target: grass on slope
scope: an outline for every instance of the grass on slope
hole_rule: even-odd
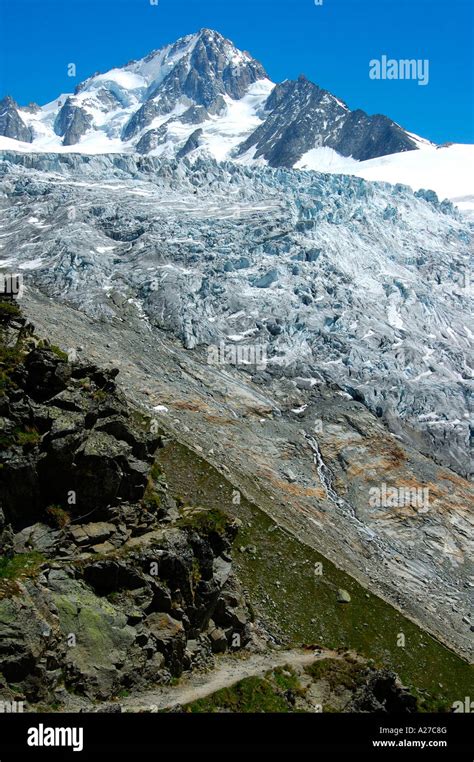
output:
[[[197,700],[186,706],[184,710],[190,713],[209,713],[221,711],[236,713],[286,713],[295,711],[284,695],[288,691],[297,692],[301,690],[297,677],[289,670],[278,668],[262,677],[247,677],[231,687],[218,690],[213,694],[202,699]]]
[[[185,502],[210,509],[221,508],[242,521],[243,525],[234,544],[234,567],[248,593],[251,605],[259,619],[264,621],[285,645],[320,644],[326,648],[354,650],[378,666],[396,670],[405,685],[417,693],[420,707],[427,711],[447,711],[453,702],[472,694],[473,670],[468,664],[381,599],[366,590],[353,579],[315,551],[279,528],[261,509],[242,498],[239,506],[232,503],[233,487],[212,466],[182,445],[174,443],[160,451],[160,463],[172,492]],[[350,593],[351,604],[337,603],[337,590],[342,587]],[[316,563],[322,563],[323,574],[315,576]],[[405,635],[405,647],[398,646],[400,633]],[[251,548],[240,553],[239,547]]]

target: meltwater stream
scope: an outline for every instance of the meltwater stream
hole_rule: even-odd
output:
[[[332,485],[332,475],[330,470],[324,462],[318,443],[314,437],[305,432],[305,437],[309,444],[314,454],[314,461],[320,481],[325,490],[328,499],[357,523],[358,531],[363,534],[371,541],[376,540],[376,534],[357,518],[354,508],[345,500],[336,493]],[[382,545],[378,540],[377,545]]]

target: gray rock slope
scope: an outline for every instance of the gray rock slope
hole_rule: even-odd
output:
[[[0,135],[20,141],[27,142],[32,142],[32,135],[30,130],[23,121],[18,112],[18,106],[11,97],[7,96],[0,101]]]
[[[369,116],[361,110],[352,111],[332,94],[301,76],[297,81],[286,81],[276,86],[265,104],[265,120],[238,149],[237,155],[241,155],[255,146],[254,159],[265,158],[272,167],[293,167],[305,153],[315,147],[328,146],[344,156],[351,156],[359,161],[398,152],[416,149],[416,144],[401,127],[383,115]]]
[[[162,329],[180,340],[186,348],[202,352],[221,345],[263,347],[265,368],[249,369],[264,381],[283,377],[304,379],[307,386],[331,382],[385,421],[394,434],[465,476],[471,471],[469,451],[472,339],[467,317],[470,311],[469,258],[472,251],[472,230],[446,201],[440,204],[433,193],[412,193],[407,187],[365,182],[358,178],[266,168],[252,168],[185,158],[180,162],[119,155],[97,156],[3,153],[0,169],[1,183],[2,267],[22,271],[26,287],[36,287],[54,299],[66,302],[95,319],[145,324],[151,332]]]
[[[68,98],[56,117],[54,125],[55,133],[63,137],[63,145],[67,146],[76,144],[87,131],[91,123],[91,119],[85,110],[75,105],[71,98]]]

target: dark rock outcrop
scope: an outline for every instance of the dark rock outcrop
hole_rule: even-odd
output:
[[[202,136],[203,131],[200,127],[191,134],[182,148],[178,151],[177,156],[178,160],[182,159],[194,150],[199,147],[201,141],[200,140]]]
[[[144,103],[132,116],[125,126],[122,132],[122,139],[128,140],[136,136],[157,117],[168,114],[173,108],[175,104],[166,98],[162,98],[158,100],[150,100]]]
[[[199,124],[205,121],[209,118],[209,114],[207,110],[202,106],[192,106],[179,117],[179,121],[185,124]]]
[[[168,140],[168,127],[166,123],[158,128],[145,132],[136,145],[136,151],[141,154],[145,154],[156,148],[160,145],[163,145]]]
[[[32,142],[32,133],[29,127],[24,122],[18,112],[18,107],[16,103],[10,96],[7,96],[0,101],[0,135],[6,137],[25,142]]]
[[[57,116],[54,125],[54,129],[57,135],[63,136],[63,146],[73,145],[79,142],[80,138],[84,135],[92,124],[92,120],[90,116],[84,109],[79,106],[75,105],[71,98],[67,98],[66,102],[62,107]]]
[[[328,146],[344,156],[350,156],[358,160],[365,160],[392,153],[415,149],[416,145],[403,129],[384,115],[370,116],[360,110],[351,112],[347,106],[330,93],[301,76],[297,81],[284,81],[274,88],[265,105],[266,119],[244,142],[238,149],[239,156],[251,148],[256,147],[254,158],[265,158],[272,167],[292,167],[306,152],[315,147]]]
[[[121,500],[133,501],[141,498],[147,485],[148,473],[160,438],[139,431],[131,419],[126,402],[114,383],[117,370],[104,371],[92,366],[74,366],[50,348],[33,348],[15,369],[11,377],[16,387],[4,402],[8,409],[4,420],[5,448],[2,455],[4,488],[2,498],[5,517],[15,528],[21,529],[35,517],[39,519],[50,505],[68,506],[72,514],[79,515],[94,506],[96,518],[108,506],[116,505]]]
[[[351,706],[351,711],[357,712],[395,713],[412,713],[417,711],[417,700],[407,689],[402,686],[396,674],[390,671],[381,669],[382,670],[368,670],[366,682],[355,694]]]
[[[13,324],[1,326],[2,354],[11,358],[0,397],[2,449],[0,457],[0,691],[5,698],[21,695],[29,704],[61,702],[70,691],[89,700],[108,700],[125,690],[146,688],[149,683],[166,682],[195,665],[211,661],[213,653],[247,644],[250,636],[246,604],[231,573],[230,547],[237,528],[227,518],[189,507],[181,513],[153,459],[156,448],[164,445],[160,435],[153,433],[141,413],[130,408],[115,382],[117,371],[68,361],[57,348],[41,345],[34,337],[23,342]],[[222,636],[216,642],[217,625]]]

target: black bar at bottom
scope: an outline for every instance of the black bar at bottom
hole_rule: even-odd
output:
[[[198,747],[225,750],[264,747],[304,748],[315,751],[358,751],[366,755],[383,758],[388,753],[401,759],[408,755],[423,759],[448,757],[461,761],[474,759],[472,739],[472,716],[468,714],[379,715],[367,714],[291,714],[285,715],[189,714],[177,713],[155,714],[17,714],[0,714],[0,762],[17,762],[24,757],[34,759],[102,759],[108,762],[107,755],[115,753],[136,762],[136,754],[153,754],[152,760],[159,759],[160,752]]]

